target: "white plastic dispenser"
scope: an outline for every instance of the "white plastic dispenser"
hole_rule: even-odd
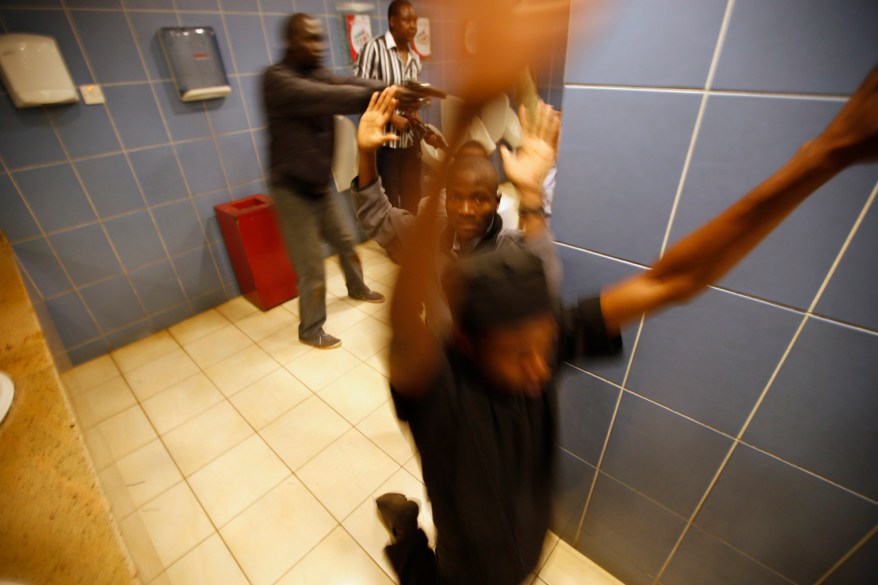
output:
[[[28,34],[1,34],[0,39],[0,76],[16,107],[23,108],[45,105],[76,102],[79,98],[75,86],[54,38],[48,36]]]
[[[215,34],[211,27],[166,27],[159,30],[160,42],[181,100],[187,102],[225,97],[231,93]]]

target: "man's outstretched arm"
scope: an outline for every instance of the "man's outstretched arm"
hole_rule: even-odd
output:
[[[618,333],[621,327],[644,314],[687,300],[723,276],[757,245],[806,198],[850,164],[878,160],[878,67],[876,67],[837,116],[819,136],[804,145],[782,168],[721,214],[677,243],[649,270],[608,288],[601,293],[601,307],[607,329],[611,333]]]

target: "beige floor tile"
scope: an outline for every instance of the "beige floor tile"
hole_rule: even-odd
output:
[[[263,378],[281,367],[279,363],[257,345],[251,345],[242,350],[205,369],[205,372],[219,389],[227,396],[231,396],[247,386]]]
[[[558,541],[545,564],[539,573],[539,577],[548,585],[625,585],[595,563],[574,549],[564,541]]]
[[[369,358],[364,362],[384,376],[389,378],[389,355],[390,351],[388,346]]]
[[[236,322],[236,326],[254,341],[258,341],[274,333],[283,328],[297,323],[298,319],[281,305],[265,312],[258,312],[242,319]]]
[[[351,428],[349,423],[316,396],[312,396],[263,428],[259,433],[289,467],[295,471]]]
[[[143,506],[134,514],[122,522],[123,526],[132,522],[135,517],[145,529],[155,553],[163,568],[169,567],[213,533],[214,529],[195,497],[185,482],[180,482]]]
[[[152,581],[150,581],[148,585],[175,585],[171,581],[166,572],[162,572],[157,578]]]
[[[186,477],[190,476],[195,472],[253,434],[253,430],[226,400],[215,406],[165,435],[164,440],[171,454]]]
[[[292,313],[294,315],[298,317],[299,315],[299,299],[300,298],[296,297],[287,301],[286,301],[279,306],[281,306]]]
[[[107,419],[91,429],[85,431],[84,435],[96,468],[99,470],[129,454],[157,438],[156,434],[144,413],[139,406],[134,406]]]
[[[356,425],[383,404],[390,398],[389,384],[386,378],[367,365],[361,363],[338,379],[323,388],[318,394],[323,400],[352,424]]]
[[[221,361],[225,358],[245,349],[254,343],[248,337],[233,325],[229,325],[221,329],[215,331],[184,345],[184,348],[193,360],[203,369]]]
[[[177,340],[180,345],[185,345],[216,331],[228,326],[231,322],[217,310],[209,310],[192,317],[173,326],[169,330],[170,334]]]
[[[433,524],[431,508],[426,497],[424,486],[404,470],[399,470],[378,488],[347,517],[342,524],[357,542],[380,567],[396,581],[395,572],[383,553],[384,547],[388,544],[390,539],[386,530],[379,520],[375,500],[380,495],[390,492],[401,493],[419,503],[419,526],[425,531],[432,546],[435,546],[435,528]]]
[[[260,341],[259,345],[280,364],[286,366],[294,360],[312,349],[311,347],[303,344],[298,341],[298,324],[294,325],[288,326],[265,338]]]
[[[364,499],[401,467],[355,429],[351,429],[336,441],[296,471],[296,475],[334,516],[340,521],[350,514]]]
[[[362,433],[398,463],[402,465],[409,461],[415,453],[415,449],[413,445],[413,440],[410,436],[407,425],[399,422],[396,416],[392,401],[389,400],[356,425]]]
[[[309,585],[313,584],[330,585],[391,585],[393,582],[342,527],[337,527],[280,580],[276,585]]]
[[[328,350],[312,348],[286,366],[289,371],[313,391],[317,392],[352,369],[361,362],[342,347]]]
[[[161,441],[155,440],[119,460],[114,464],[125,484],[134,506],[139,507],[156,497],[183,479],[180,472]]]
[[[537,566],[537,572],[543,567],[557,544],[560,540],[558,536],[549,530],[546,535],[540,557]]]
[[[137,400],[123,377],[116,377],[72,396],[72,401],[79,423],[83,429],[88,429],[112,416],[137,404]]]
[[[61,375],[62,380],[70,395],[74,396],[95,386],[120,376],[121,372],[112,358],[108,354],[75,367]]]
[[[159,434],[165,434],[222,401],[224,397],[204,373],[199,372],[182,381],[177,383],[146,400],[141,405]]]
[[[327,318],[324,328],[327,333],[340,337],[348,328],[364,319],[368,316],[365,312],[341,299],[331,301],[327,300],[326,312]]]
[[[380,321],[388,325],[392,324],[391,323],[390,318],[390,306],[391,306],[389,302],[386,302],[379,305],[375,305],[376,309],[375,311],[371,313],[371,316]]]
[[[391,339],[391,330],[388,325],[370,316],[347,329],[344,333],[343,340],[343,348],[360,359],[365,360],[389,346]]]
[[[395,285],[398,274],[398,266],[393,265],[394,269],[380,270],[374,274],[370,270],[369,275],[370,279],[372,279],[376,282],[379,283],[392,290]]]
[[[248,581],[218,534],[213,534],[207,539],[166,570],[169,585],[249,585]]]
[[[420,460],[419,456],[416,452],[403,466],[407,471],[415,477],[423,484],[423,474]]]
[[[212,462],[191,476],[189,482],[199,500],[216,526],[222,527],[248,506],[264,495],[289,475],[290,471],[258,435],[253,435]]]
[[[290,476],[220,530],[225,541],[253,585],[272,585],[326,536],[333,530],[336,524],[332,517],[295,476]]]
[[[197,373],[199,369],[197,365],[182,348],[177,347],[170,352],[125,374],[126,379],[134,393],[141,402],[165,389]]]
[[[239,296],[230,300],[223,304],[216,307],[217,311],[222,314],[225,318],[234,323],[245,317],[258,313],[261,310],[243,296]]]
[[[165,330],[111,352],[111,356],[122,372],[129,372],[160,357],[179,347],[173,337]]]
[[[137,569],[139,576],[144,583],[167,585],[168,581],[164,572],[165,566],[159,556],[157,549],[145,524],[142,515],[137,513],[132,513],[126,518],[119,520],[120,531]]]
[[[230,400],[235,407],[254,428],[259,430],[313,394],[309,389],[285,369],[280,368],[232,396]]]

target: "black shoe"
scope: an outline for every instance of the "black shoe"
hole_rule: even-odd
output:
[[[333,349],[341,346],[341,340],[333,336],[327,334],[321,329],[319,333],[316,336],[308,338],[300,338],[300,342],[307,345],[320,349]]]
[[[370,290],[365,293],[356,295],[350,293],[349,297],[356,300],[372,303],[383,303],[385,299],[384,295],[372,290]]]
[[[377,498],[376,503],[380,520],[396,542],[417,533],[417,519],[419,511],[419,507],[417,503],[398,493],[387,493]]]

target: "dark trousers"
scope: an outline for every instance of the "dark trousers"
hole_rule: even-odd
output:
[[[421,195],[421,180],[422,168],[420,144],[416,144],[411,147],[394,149],[387,147],[379,148],[377,155],[378,171],[381,178],[382,185],[389,200],[394,207],[401,207],[416,215]]]
[[[446,581],[442,579],[439,573],[434,552],[430,547],[425,533],[419,529],[417,533],[398,542],[387,546],[384,550],[387,557],[397,574],[401,585],[446,585]]]
[[[328,192],[315,200],[299,194],[290,186],[274,184],[269,188],[278,217],[285,246],[298,276],[299,304],[299,338],[311,339],[320,334],[326,319],[325,295],[326,290],[322,241],[326,241],[337,251],[349,294],[358,296],[370,291],[364,281],[361,262],[354,248],[354,236],[344,221],[339,201],[334,193]]]

